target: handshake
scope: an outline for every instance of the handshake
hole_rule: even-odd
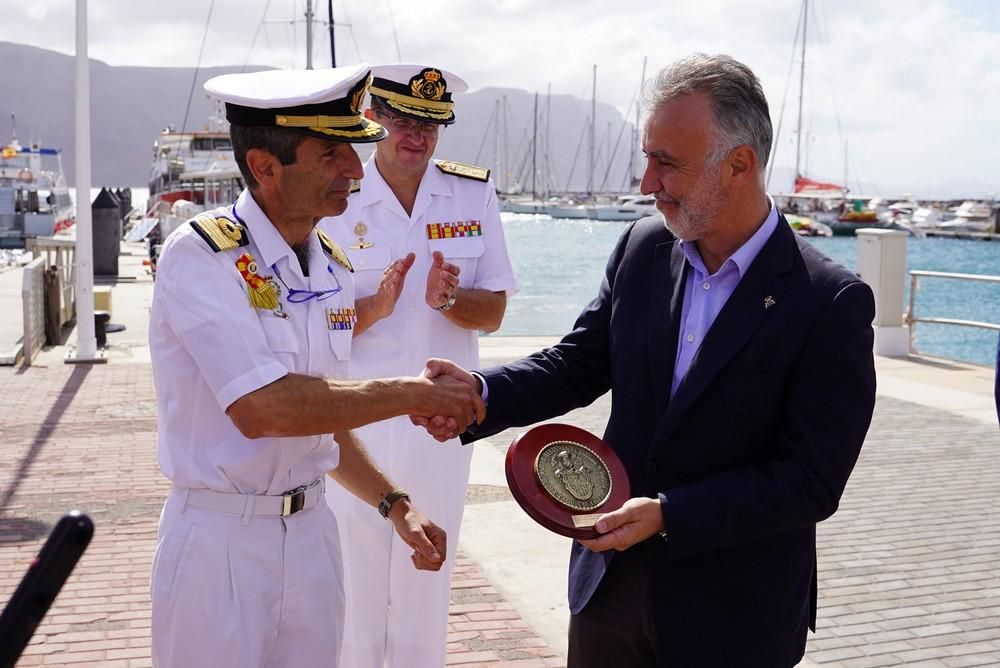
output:
[[[411,421],[416,426],[424,427],[436,440],[443,442],[456,437],[474,423],[482,423],[486,414],[486,407],[481,397],[482,389],[480,379],[449,360],[430,358],[420,376],[416,379],[422,386],[416,394],[416,410],[409,413]]]

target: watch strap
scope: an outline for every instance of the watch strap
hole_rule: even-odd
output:
[[[377,507],[378,512],[385,518],[388,519],[388,516],[394,503],[403,498],[410,498],[408,493],[404,490],[400,488],[396,488],[391,491],[382,498]]]
[[[454,305],[456,301],[457,297],[457,293],[452,293],[448,299],[445,303],[438,307],[434,307],[434,310],[437,311],[442,312],[450,310]]]

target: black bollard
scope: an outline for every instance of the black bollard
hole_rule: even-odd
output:
[[[121,222],[118,203],[112,193],[103,187],[92,205],[93,248],[94,276],[118,276],[118,257],[121,237],[120,232]]]

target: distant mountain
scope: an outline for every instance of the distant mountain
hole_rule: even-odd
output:
[[[212,76],[240,71],[240,66],[199,69],[192,93],[193,68],[115,67],[90,59],[92,166],[92,186],[146,186],[148,179],[154,141],[163,127],[201,129],[215,108],[201,86]],[[71,186],[75,180],[74,135],[75,57],[26,45],[0,42],[0,128],[0,144],[8,141],[10,113],[16,114],[17,132],[22,144],[38,139],[44,146],[62,149],[63,166]],[[534,93],[513,89],[489,88],[456,96],[458,122],[443,132],[436,156],[491,167],[498,187],[531,190]],[[589,135],[586,129],[592,103],[563,94],[551,97],[551,123],[545,122],[546,97],[539,95],[538,149],[534,151],[536,189],[586,190],[588,182]],[[595,188],[602,190],[626,189],[634,129],[613,106],[597,103]],[[505,122],[496,123],[497,101],[506,98]],[[185,121],[188,95],[192,102]],[[615,156],[609,170],[607,156]]]

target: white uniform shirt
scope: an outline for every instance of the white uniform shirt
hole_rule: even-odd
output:
[[[324,251],[315,233],[309,238],[309,277],[304,277],[295,254],[246,189],[234,205],[209,212],[245,223],[250,244],[216,253],[188,222],[171,234],[164,245],[157,268],[150,325],[150,344],[159,415],[159,460],[162,471],[176,486],[255,494],[279,494],[314,480],[337,466],[340,454],[331,436],[245,438],[225,412],[234,401],[293,372],[324,377],[346,377],[352,342],[353,329],[332,329],[327,320],[343,321],[355,304],[352,275]],[[250,305],[248,287],[235,262],[245,253],[257,261],[257,274],[265,278],[280,271],[280,309],[287,317]],[[333,290],[339,285],[342,290],[325,299],[289,304],[287,288],[312,291]]]
[[[435,249],[442,252],[446,260],[460,267],[460,288],[516,293],[517,284],[508,254],[493,184],[443,173],[430,161],[420,184],[410,217],[406,213],[376,167],[374,154],[366,164],[360,191],[352,194],[345,215],[321,220],[320,227],[346,251],[354,267],[355,288],[358,298],[375,294],[383,269],[393,260],[415,251],[416,259],[407,276],[401,296],[393,313],[361,334],[353,343],[349,374],[355,379],[420,374],[428,357],[445,357],[469,369],[479,366],[477,331],[458,327],[443,314],[432,310],[424,301],[427,275]],[[472,235],[433,239],[432,235],[471,233]],[[468,225],[478,223],[478,236]],[[466,224],[466,232],[459,232],[461,224]]]

